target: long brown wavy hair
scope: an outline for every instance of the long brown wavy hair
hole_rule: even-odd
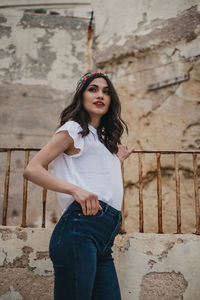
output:
[[[100,123],[97,129],[98,138],[107,148],[111,153],[117,153],[118,149],[117,144],[121,144],[121,137],[123,133],[125,128],[128,134],[128,128],[125,122],[121,118],[121,105],[116,91],[113,85],[108,76],[102,73],[96,73],[89,76],[75,93],[72,101],[62,112],[60,116],[60,122],[59,126],[62,126],[66,121],[71,120],[76,121],[82,127],[82,131],[79,132],[83,137],[89,134],[89,130],[88,125],[90,121],[90,117],[88,113],[83,106],[83,93],[87,87],[95,78],[102,77],[105,79],[108,85],[111,100],[109,108],[106,114],[101,117]]]

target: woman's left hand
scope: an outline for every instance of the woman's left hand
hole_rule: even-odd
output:
[[[135,148],[133,147],[128,150],[127,146],[122,144],[118,144],[118,150],[117,155],[121,163],[122,164],[124,160],[130,156],[130,154],[134,152]]]

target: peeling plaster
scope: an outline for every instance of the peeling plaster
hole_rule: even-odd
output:
[[[24,230],[20,228],[19,227],[16,231],[17,238],[22,240],[25,241],[26,241],[28,237],[26,232],[22,231]]]
[[[194,235],[142,234],[133,234],[117,235],[113,248],[113,253],[119,276],[123,299],[139,299],[140,293],[146,297],[141,300],[157,299],[152,296],[159,295],[162,291],[165,298],[167,294],[174,295],[175,291],[180,294],[187,293],[186,299],[191,300],[187,296],[195,295],[199,291],[195,289],[198,279],[198,273],[200,269],[198,264],[199,260],[199,236]],[[38,293],[43,294],[42,291],[47,289],[47,296],[53,288],[53,271],[52,264],[48,256],[48,247],[51,231],[47,229],[35,229],[25,228],[21,230],[27,232],[28,238],[26,241],[17,238],[15,233],[15,239],[7,239],[0,244],[4,252],[0,251],[0,259],[4,258],[4,263],[0,270],[2,277],[2,284],[0,281],[0,293],[4,295],[12,284],[17,291],[25,298],[26,293],[30,293],[30,300],[35,299],[34,296]],[[173,280],[171,292],[166,288],[161,289],[162,286],[170,286]],[[9,229],[11,235],[18,230],[14,227]],[[197,277],[194,277],[189,270],[191,268],[197,273]],[[16,251],[20,248],[20,254]],[[12,253],[11,248],[14,250]],[[44,299],[48,300],[48,297]]]
[[[38,80],[39,79],[43,79],[43,80],[47,78],[48,74],[51,70],[52,63],[57,59],[56,52],[51,50],[49,43],[50,40],[54,34],[47,31],[42,37],[38,38],[37,43],[36,41],[37,49],[37,59],[33,58],[28,54],[26,54],[27,59],[26,62],[27,68],[32,76]]]
[[[5,81],[13,81],[25,84],[37,84],[50,86],[63,91],[69,90],[72,92],[75,87],[75,82],[80,76],[81,70],[87,70],[86,40],[87,34],[88,20],[81,18],[71,18],[59,15],[39,15],[29,11],[16,11],[10,8],[9,15],[7,10],[3,10],[4,14],[9,16],[3,20],[6,25],[10,24],[11,31],[9,36],[2,35],[1,43],[3,52],[0,52],[1,65],[0,74],[1,78]],[[10,43],[14,44],[14,49],[9,49]]]
[[[114,249],[116,249],[116,250],[121,252],[122,253],[123,253],[129,250],[130,244],[130,239],[129,235],[118,235],[117,242],[116,241],[114,245]]]
[[[49,257],[48,250],[48,244],[50,237],[51,231],[47,231],[48,233],[45,241],[38,237],[43,236],[43,230],[37,230],[27,229],[15,227],[4,229],[0,228],[0,231],[4,237],[1,244],[2,250],[0,253],[0,258],[1,266],[8,268],[26,268],[31,271],[38,275],[48,276],[53,274],[53,267]],[[12,245],[12,247],[9,246]]]
[[[148,261],[148,265],[150,266],[151,269],[155,263],[156,265],[156,261],[151,259]]]
[[[8,39],[11,35],[12,28],[10,26],[6,26],[0,25],[0,39],[3,37],[7,37]]]
[[[183,275],[179,272],[177,273],[173,271],[174,272],[151,272],[144,275],[142,281],[140,295],[140,299],[143,300],[147,300],[163,299],[161,300],[175,299],[179,300],[183,299],[183,294],[187,288],[188,284]]]
[[[116,266],[120,276],[119,277],[120,286],[125,287],[122,291],[122,298],[127,300],[136,299],[146,300],[165,299],[183,299],[180,295],[184,295],[184,300],[198,299],[199,290],[198,277],[197,273],[199,272],[199,253],[198,249],[200,240],[199,236],[184,234],[159,234],[136,233],[132,234],[128,234],[130,245],[127,251],[121,252],[119,248],[121,241],[121,237],[117,237],[114,254]],[[162,257],[161,261],[158,257]],[[193,271],[191,273],[191,267]]]
[[[10,238],[10,234],[13,232],[9,229],[7,228],[3,229],[5,228],[1,229],[3,228],[0,229],[1,236],[1,240],[3,240],[4,241],[9,239]]]
[[[158,258],[161,262],[163,258],[166,258],[170,250],[174,247],[175,243],[176,242],[170,242],[166,244],[166,249],[163,251],[162,252],[159,256],[158,254]]]
[[[36,259],[40,260],[44,259],[49,258],[49,254],[48,251],[37,251],[36,254]]]
[[[128,56],[135,56],[144,55],[148,52],[167,45],[173,43],[183,40],[188,43],[188,42],[196,39],[197,35],[197,27],[199,30],[200,20],[200,14],[197,10],[197,6],[194,6],[189,9],[187,9],[175,17],[169,18],[166,20],[159,20],[159,27],[153,20],[150,25],[146,25],[147,30],[146,34],[144,33],[140,34],[140,32],[136,31],[131,34],[126,40],[122,46],[118,46],[116,41],[122,38],[115,33],[113,36],[115,37],[110,46],[109,47],[108,43],[103,44],[103,49],[100,51],[98,41],[96,39],[95,43],[96,51],[94,59],[99,67],[100,67],[104,64],[110,60],[114,60],[122,58]]]
[[[9,289],[4,295],[0,296],[0,300],[23,300],[23,298],[19,293],[19,292],[15,290],[15,288],[11,285],[9,288]]]
[[[3,229],[5,228],[0,228],[1,240],[5,241],[11,239],[15,238],[15,235],[17,239],[22,239],[20,240],[26,241],[27,239],[27,233],[22,230],[24,229],[17,227],[19,228],[16,228],[13,232],[11,229],[7,228]]]
[[[10,286],[12,285],[14,290],[18,292],[22,297],[22,299],[31,300],[39,299],[46,300],[52,299],[53,293],[54,280],[52,275],[44,276],[40,276],[35,274],[31,271],[24,268],[11,268],[13,269],[5,268],[0,268],[1,278],[0,287],[0,299],[1,299],[5,299],[1,297],[6,295],[11,296],[10,291]],[[5,298],[7,300],[20,300],[13,298]]]

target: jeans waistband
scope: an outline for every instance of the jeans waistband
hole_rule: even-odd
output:
[[[104,212],[108,212],[112,214],[117,216],[121,215],[121,211],[118,210],[101,200],[99,200],[99,204],[100,204]],[[75,201],[70,204],[70,205],[67,209],[67,211],[75,210],[79,210],[81,209],[81,205],[76,201]]]

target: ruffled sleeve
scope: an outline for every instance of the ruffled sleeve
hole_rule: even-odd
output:
[[[69,155],[72,157],[78,157],[83,153],[84,149],[84,139],[81,134],[78,133],[82,131],[82,129],[78,122],[72,121],[67,121],[66,123],[61,126],[61,127],[56,130],[56,133],[63,131],[68,131],[69,135],[71,136],[74,141],[74,146],[76,149],[80,149],[80,150],[77,154]]]

